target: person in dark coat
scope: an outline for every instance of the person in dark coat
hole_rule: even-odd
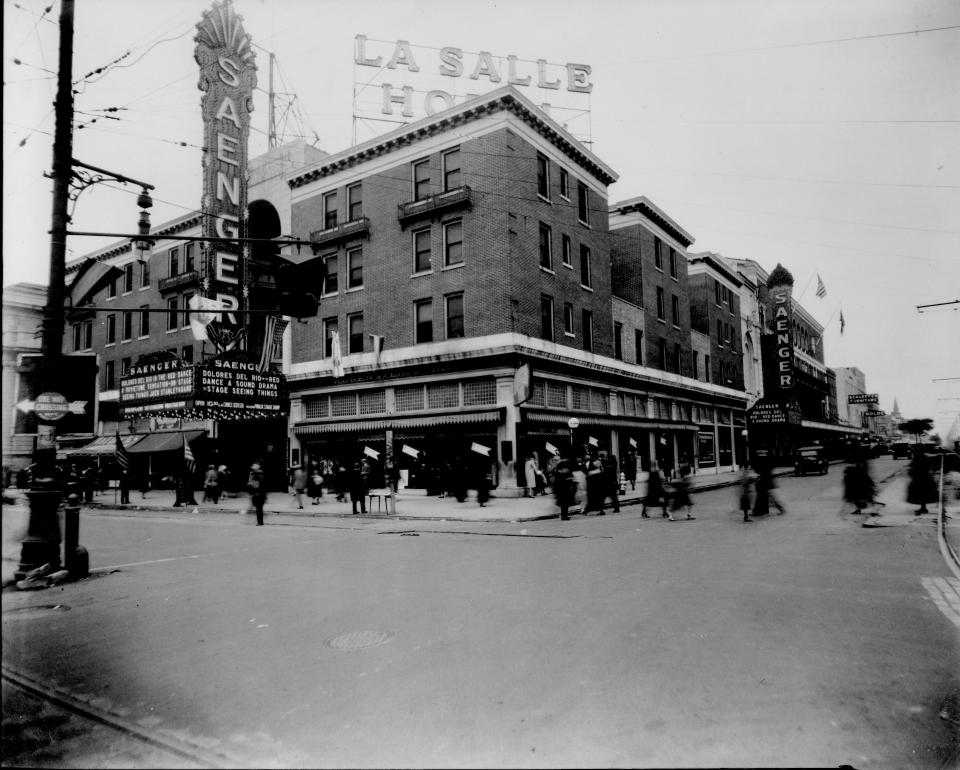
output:
[[[569,462],[562,459],[554,471],[553,491],[560,511],[560,520],[569,520],[569,509],[576,503],[576,485]]]
[[[484,508],[489,499],[489,489],[490,485],[489,472],[489,467],[484,459],[476,464],[474,476],[478,502],[480,506]]]
[[[590,511],[597,510],[596,515],[605,515],[603,507],[605,488],[605,472],[599,456],[588,459],[586,465],[587,487],[587,501],[583,513],[587,515]]]
[[[744,467],[741,472],[741,480],[739,490],[739,507],[743,514],[744,522],[749,522],[753,521],[750,515],[752,500],[752,496],[753,479],[749,468]]]
[[[620,512],[619,497],[619,470],[617,458],[612,454],[605,451],[600,451],[600,460],[603,473],[603,496],[601,500],[601,506],[605,503],[607,498],[612,498],[613,512]]]
[[[689,492],[690,485],[689,478],[689,469],[685,466],[680,468],[680,476],[672,483],[673,491],[668,519],[674,521],[672,513],[682,510],[686,510],[686,520],[693,520],[694,518],[691,513],[692,501]]]
[[[769,514],[771,505],[776,508],[780,515],[787,511],[772,491],[776,486],[771,466],[766,459],[757,460],[756,469],[757,477],[755,483],[756,492],[753,512],[753,516]]]
[[[251,503],[254,507],[256,514],[258,527],[263,525],[264,507],[266,500],[265,482],[262,467],[259,462],[254,462],[251,466],[247,484],[247,488],[250,495]]]
[[[466,501],[467,493],[467,481],[463,458],[457,456],[451,464],[449,477],[450,491],[459,503]]]
[[[667,510],[668,500],[668,496],[664,486],[664,480],[661,472],[657,464],[653,463],[649,472],[647,492],[642,505],[641,516],[648,519],[647,507],[658,506],[662,508],[662,517],[669,518],[669,514]]]
[[[357,505],[359,501],[360,513],[366,514],[366,504],[365,502],[368,491],[365,484],[366,475],[364,471],[362,463],[358,460],[353,466],[349,475],[349,492],[352,505],[352,514],[358,514]]]
[[[924,453],[918,452],[911,461],[908,470],[907,503],[919,505],[919,509],[915,511],[915,515],[928,514],[927,503],[935,503],[938,498],[937,488],[930,467],[929,458]]]
[[[876,486],[870,475],[866,460],[860,458],[846,467],[844,471],[843,482],[844,501],[854,504],[856,514],[862,514],[867,506],[874,501]]]
[[[129,471],[123,468],[120,473],[119,485],[120,493],[120,504],[129,504],[130,502],[129,496],[131,485],[131,480]]]

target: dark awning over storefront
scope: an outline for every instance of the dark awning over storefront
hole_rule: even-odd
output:
[[[204,430],[181,431],[158,433],[152,433],[142,437],[143,440],[138,442],[129,452],[133,453],[152,453],[179,450],[183,449],[184,441],[191,442],[200,436],[205,434]]]
[[[294,426],[294,433],[299,436],[333,433],[381,431],[389,429],[403,429],[447,425],[491,423],[498,423],[502,418],[502,409],[481,411],[409,416],[405,417],[397,416],[386,419],[335,421],[312,423],[300,423]]]
[[[578,420],[580,426],[600,426],[624,429],[646,429],[692,431],[696,431],[697,427],[694,423],[653,420],[623,416],[609,416],[572,415],[565,413],[556,413],[525,410],[523,414],[525,420],[533,423],[555,425],[566,430],[568,421],[571,416],[575,416]]]
[[[63,450],[63,454],[70,457],[79,456],[88,456],[111,455],[115,453],[116,449],[116,435],[112,436],[102,436],[95,439],[90,443],[82,447]],[[132,449],[145,437],[140,434],[120,435],[121,444],[129,451],[136,451]]]

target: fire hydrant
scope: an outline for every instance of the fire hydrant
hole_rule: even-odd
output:
[[[64,565],[73,580],[89,576],[89,556],[85,548],[79,545],[79,527],[80,499],[77,494],[69,494],[64,510]]]

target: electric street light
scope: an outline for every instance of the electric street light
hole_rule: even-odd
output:
[[[572,459],[574,456],[574,433],[575,429],[579,426],[579,420],[575,417],[570,417],[567,423],[569,428],[570,436],[570,458]]]

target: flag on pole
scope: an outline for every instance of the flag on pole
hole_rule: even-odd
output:
[[[266,320],[262,351],[259,366],[259,371],[266,371],[271,360],[277,357],[276,353],[279,348],[282,352],[282,343],[283,335],[288,323],[288,319],[282,318],[277,316],[269,315]]]
[[[845,321],[842,310],[841,309],[839,317],[840,329],[840,334],[842,335],[844,331],[845,327]]]
[[[338,330],[331,330],[331,349],[332,371],[332,375],[336,378],[344,376],[344,371],[342,363],[342,358]]]
[[[635,448],[637,447],[637,443],[635,439],[630,437],[629,442],[629,443],[631,447]]]
[[[557,447],[548,442],[545,442],[545,447],[547,451],[554,455],[560,455],[559,451]]]
[[[183,440],[184,454],[184,460],[187,468],[191,473],[195,471],[195,459],[185,435]]]
[[[823,298],[827,292],[824,284],[818,273],[817,275],[817,285],[816,294],[818,298]]]
[[[122,470],[129,471],[130,465],[130,458],[120,436],[119,431],[116,431],[116,439],[115,458],[117,463]]]
[[[370,457],[374,460],[378,460],[380,453],[373,449],[367,446],[364,446],[363,453],[366,456]]]
[[[490,448],[476,442],[472,442],[471,447],[471,451],[472,451],[485,456],[489,456],[491,450]]]
[[[406,444],[404,444],[401,449],[402,452],[411,456],[417,459],[420,451]]]
[[[598,439],[592,436],[588,436],[588,444],[592,446],[598,447],[599,443]]]
[[[195,340],[202,341],[208,340],[207,327],[216,319],[218,312],[224,309],[222,303],[215,299],[193,295],[189,301],[190,311],[189,315],[191,331]]]

